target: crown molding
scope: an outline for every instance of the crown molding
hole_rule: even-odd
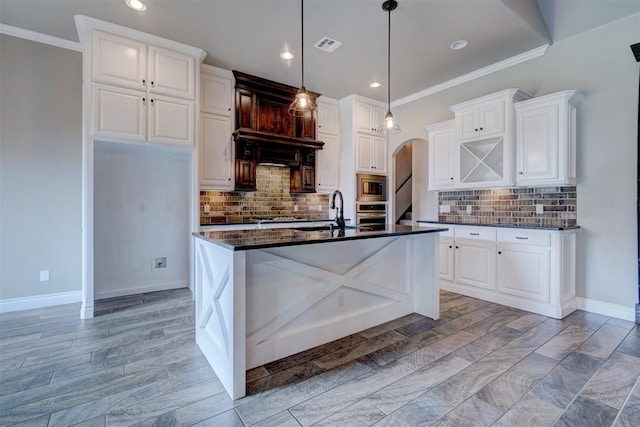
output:
[[[391,107],[394,108],[417,100],[453,87],[493,73],[523,62],[536,58],[545,54],[550,45],[546,44],[539,47],[479,69],[447,81],[391,102]]]
[[[74,51],[83,52],[82,46],[80,43],[28,30],[4,24],[0,24],[0,34],[3,34],[15,37],[37,42]]]

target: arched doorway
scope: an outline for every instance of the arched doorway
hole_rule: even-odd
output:
[[[392,156],[391,183],[392,202],[390,208],[391,222],[395,224],[405,224],[410,225],[419,219],[416,215],[423,215],[421,208],[427,195],[425,191],[426,187],[427,165],[427,140],[417,138],[405,141],[395,150]]]

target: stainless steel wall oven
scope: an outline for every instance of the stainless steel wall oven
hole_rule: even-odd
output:
[[[386,223],[387,215],[385,203],[356,203],[356,225],[360,227],[369,227],[377,230],[386,228]]]

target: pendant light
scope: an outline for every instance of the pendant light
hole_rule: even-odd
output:
[[[301,0],[301,85],[296,95],[294,100],[290,105],[288,109],[288,113],[293,116],[300,117],[304,116],[309,112],[314,111],[316,107],[308,93],[304,85],[304,0]]]
[[[386,0],[382,5],[382,9],[388,13],[388,71],[388,75],[387,90],[388,88],[387,98],[388,110],[383,121],[375,131],[380,134],[390,135],[400,133],[401,131],[400,127],[397,121],[393,116],[390,109],[390,74],[391,30],[391,12],[397,8],[398,3],[394,0]]]

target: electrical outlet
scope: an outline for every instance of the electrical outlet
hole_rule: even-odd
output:
[[[535,206],[536,210],[536,214],[543,214],[544,212],[544,205],[542,204],[536,204]]]
[[[471,213],[472,215],[472,207],[471,205],[467,205],[466,208],[466,213],[470,215]]]
[[[209,204],[205,204],[204,207],[204,212],[205,214],[209,214],[211,210]]]
[[[318,212],[321,212],[322,210],[322,205],[319,204],[317,207]]]
[[[450,213],[451,211],[451,206],[449,205],[440,205],[440,213]]]
[[[41,282],[45,281],[49,281],[49,270],[43,270],[39,272],[40,280]]]
[[[167,258],[166,256],[164,257],[153,257],[153,261],[152,270],[156,270],[165,269],[167,268]]]
[[[298,212],[299,208],[298,210],[298,205],[296,204],[293,205],[293,210],[294,212]]]

